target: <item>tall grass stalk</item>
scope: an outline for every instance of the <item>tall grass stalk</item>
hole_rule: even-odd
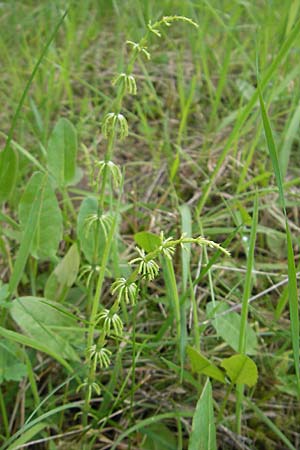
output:
[[[239,337],[239,345],[238,349],[239,353],[245,355],[246,353],[246,329],[248,321],[248,302],[251,295],[252,284],[254,263],[255,244],[256,240],[258,219],[258,195],[256,195],[254,204],[252,221],[251,226],[251,230],[249,244],[249,248],[247,256],[247,268],[244,288],[242,302],[241,321]],[[243,396],[244,388],[242,384],[237,385],[236,416],[236,429],[238,434],[241,434],[242,406],[243,402]]]
[[[299,357],[299,333],[300,329],[299,322],[299,310],[297,286],[297,279],[293,246],[289,224],[282,180],[275,143],[269,119],[266,110],[262,95],[262,85],[259,81],[258,87],[258,91],[262,117],[266,140],[275,175],[276,182],[278,187],[280,204],[285,218],[286,237],[288,262],[288,274],[289,304],[290,318],[291,334],[293,353],[294,365],[297,383],[297,389],[298,397],[300,400],[300,380]]]

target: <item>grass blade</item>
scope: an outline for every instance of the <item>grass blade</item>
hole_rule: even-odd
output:
[[[165,413],[150,417],[140,421],[131,427],[126,429],[115,441],[111,448],[111,450],[115,450],[121,442],[123,442],[125,438],[129,436],[140,429],[161,421],[171,419],[176,419],[182,417],[191,417],[192,414],[190,412],[182,411],[179,412],[175,411],[176,412]]]
[[[189,243],[181,253],[182,269],[182,276],[183,292],[186,292],[188,279],[189,278],[190,270],[191,246]],[[186,204],[180,206],[179,209],[181,216],[181,225],[182,233],[186,233],[187,236],[192,236],[192,221],[190,207]]]
[[[285,178],[288,167],[290,156],[291,151],[294,140],[297,136],[298,131],[300,122],[300,104],[296,109],[291,120],[287,130],[286,130],[282,147],[280,150],[279,159],[283,178]]]
[[[25,336],[17,332],[0,327],[0,336],[1,336],[7,339],[35,349],[42,352],[47,354],[56,360],[70,372],[72,373],[73,371],[72,367],[67,363],[65,359],[55,352],[39,341],[30,337]]]
[[[24,425],[9,439],[1,446],[0,450],[4,450],[8,448],[10,444],[10,447],[11,448],[16,448],[13,446],[11,446],[12,443],[16,441],[16,439],[25,434],[27,430],[31,429],[38,424],[43,422],[43,421],[48,419],[49,417],[54,416],[60,412],[63,411],[67,410],[68,411],[72,409],[78,409],[82,405],[82,401],[75,401],[77,402],[66,403],[51,410],[43,414],[39,417]]]
[[[29,429],[23,434],[12,444],[6,449],[9,450],[15,450],[19,448],[23,448],[23,444],[25,444],[32,439],[32,437],[39,433],[41,431],[45,428],[49,426],[49,424],[45,422],[42,422],[35,425]]]
[[[240,130],[255,106],[255,104],[259,96],[256,90],[248,103],[243,109],[240,114],[233,129],[221,154],[220,155],[217,163],[209,181],[204,188],[201,199],[196,208],[196,214],[200,215],[208,197],[211,189],[227,155],[230,151],[234,142],[238,137]],[[275,59],[273,61],[263,78],[261,82],[261,88],[263,89],[268,83],[274,74],[279,65],[287,54],[293,43],[300,33],[300,19],[299,19],[283,44]]]
[[[291,443],[288,439],[279,429],[275,424],[275,423],[268,418],[255,404],[248,399],[246,399],[246,401],[248,405],[263,422],[268,426],[281,441],[285,444],[286,448],[292,450],[296,450],[296,449]]]
[[[254,264],[254,254],[256,238],[257,231],[258,217],[258,198],[256,194],[254,205],[253,218],[252,222],[250,238],[248,255],[247,260],[247,269],[246,274],[245,285],[243,293],[242,304],[241,319],[241,323],[239,341],[239,353],[245,354],[246,344],[246,332],[247,328],[248,308],[248,300],[250,296],[251,292],[252,282],[252,275]]]
[[[171,308],[173,310],[176,322],[176,339],[180,357],[181,375],[181,380],[182,378],[183,369],[184,363],[185,350],[186,342],[186,335],[185,330],[182,326],[182,316],[183,308],[181,308],[180,302],[174,269],[172,261],[166,257],[164,260],[163,269],[164,267],[164,274],[168,296]]]
[[[8,149],[12,139],[15,128],[23,105],[31,85],[41,63],[49,48],[64,20],[69,10],[66,10],[61,17],[57,23],[45,46],[38,59],[28,80],[15,112],[13,117],[11,126],[9,131],[4,150]]]
[[[247,267],[244,291],[243,292],[242,304],[241,319],[239,341],[239,345],[238,350],[240,354],[245,355],[246,353],[247,324],[248,316],[248,300],[250,297],[252,285],[252,278],[254,262],[254,254],[257,230],[258,216],[258,195],[256,194],[252,221],[250,238],[248,255],[247,256]],[[243,395],[244,387],[242,384],[238,384],[236,390],[237,394],[236,405],[236,423],[237,433],[240,434],[241,432],[241,421],[242,411]]]
[[[21,244],[19,248],[13,270],[12,275],[9,282],[9,289],[12,296],[15,292],[21,279],[31,248],[32,244],[38,224],[39,218],[39,214],[41,207],[43,199],[44,191],[46,182],[46,178],[45,176],[40,188],[36,192],[32,202],[26,225],[24,227],[24,232],[22,238]]]
[[[291,234],[289,227],[286,209],[283,186],[281,173],[278,161],[277,153],[272,131],[271,127],[262,96],[261,85],[258,84],[258,91],[265,134],[268,148],[274,171],[277,185],[278,186],[280,203],[285,217],[285,221],[287,241],[288,263],[288,275],[289,305],[291,328],[291,335],[295,370],[297,381],[297,386],[298,396],[300,399],[300,382],[299,359],[299,312],[297,286],[297,281],[295,263]]]

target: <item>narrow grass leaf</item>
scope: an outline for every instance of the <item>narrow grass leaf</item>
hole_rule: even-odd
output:
[[[296,448],[289,440],[281,431],[276,425],[274,421],[270,420],[264,413],[261,409],[256,406],[250,399],[246,399],[246,402],[248,405],[254,412],[258,418],[267,425],[278,438],[285,444],[286,448],[292,450],[296,450]]]
[[[191,248],[190,244],[184,246],[184,248],[181,253],[182,269],[182,278],[183,292],[186,292],[190,268]],[[188,236],[192,236],[192,220],[190,208],[187,204],[185,204],[181,206],[180,205],[179,209],[181,216],[181,227],[182,233],[184,233]]]
[[[298,1],[299,0],[292,0],[289,5],[288,18],[286,25],[286,35],[288,35],[292,28],[294,24],[297,19],[299,9],[300,5]]]
[[[216,432],[214,420],[213,404],[212,391],[211,385],[208,378],[205,384],[201,395],[197,403],[196,409],[193,418],[192,425],[192,429],[189,443],[188,450],[217,450],[216,437]]]
[[[283,140],[283,144],[280,150],[279,155],[279,166],[281,169],[283,179],[285,178],[287,171],[289,163],[292,146],[296,137],[297,137],[300,123],[300,106],[299,104],[293,115],[287,130],[284,134]]]
[[[229,375],[233,383],[235,382],[231,376],[239,378],[236,389],[236,429],[237,433],[241,434],[241,428],[244,388],[243,384],[251,385],[251,383],[255,384],[255,369],[257,379],[257,369],[255,363],[245,356],[246,354],[247,343],[248,305],[248,300],[250,296],[252,288],[252,282],[254,262],[254,254],[257,230],[258,218],[258,195],[256,191],[251,228],[249,247],[247,258],[247,266],[245,282],[243,293],[242,304],[239,338],[238,351],[241,355],[236,355],[237,357],[233,357],[227,361],[227,366],[226,370],[232,371]],[[247,371],[251,372],[248,379],[247,377]],[[239,377],[239,370],[241,370],[241,376]],[[243,364],[245,364],[245,370],[243,370]],[[242,383],[244,379],[246,383]]]
[[[63,23],[66,16],[68,12],[66,9],[58,21],[54,29],[46,43],[35,65],[27,82],[14,114],[7,138],[6,142],[5,149],[9,148],[17,123],[20,114],[25,100],[29,91],[30,87],[41,64],[43,59],[47,52],[59,29]]]
[[[257,231],[258,217],[258,197],[256,194],[254,205],[253,215],[252,222],[249,245],[249,249],[247,257],[247,266],[246,275],[243,293],[242,304],[241,318],[240,327],[239,342],[238,351],[243,354],[245,353],[247,344],[247,334],[248,308],[248,301],[250,297],[251,293],[254,262],[254,254],[256,238]]]
[[[298,297],[297,280],[295,264],[295,260],[293,248],[291,232],[288,226],[288,222],[286,220],[287,249],[288,253],[288,274],[289,306],[291,325],[292,344],[293,350],[295,371],[297,379],[298,394],[298,398],[300,398],[300,381],[299,358],[299,310]]]
[[[9,450],[15,450],[19,448],[23,448],[24,443],[25,444],[32,439],[33,435],[34,436],[47,427],[49,427],[49,424],[45,422],[42,422],[35,425],[29,429],[17,439],[6,449]]]
[[[258,91],[262,117],[267,146],[268,148],[275,176],[276,182],[279,192],[279,196],[281,207],[286,215],[285,207],[285,203],[283,186],[281,173],[279,165],[275,143],[269,119],[267,113],[262,95],[261,87],[258,85]]]
[[[140,421],[131,427],[126,429],[123,433],[122,432],[112,445],[111,450],[115,450],[122,441],[133,433],[138,431],[152,424],[161,422],[164,420],[177,419],[183,417],[190,417],[192,416],[191,412],[187,411],[179,411],[181,412],[174,411],[176,412],[165,413],[150,417],[147,418]]]
[[[260,85],[258,85],[258,90],[262,116],[266,139],[267,144],[275,175],[277,185],[279,192],[280,203],[285,217],[286,234],[287,240],[288,264],[288,275],[289,305],[291,328],[291,334],[295,371],[297,379],[298,391],[298,396],[300,399],[300,380],[299,357],[299,311],[297,285],[297,280],[295,262],[292,240],[286,209],[282,179],[281,173],[278,160],[276,148],[270,123],[263,99]]]
[[[257,91],[255,91],[247,105],[241,111],[235,123],[235,125],[226,143],[226,144],[219,157],[216,165],[209,181],[204,188],[202,194],[201,199],[198,204],[196,210],[196,214],[200,215],[209,195],[210,191],[223,164],[227,155],[232,148],[234,141],[238,138],[241,128],[253,110],[258,99],[259,95]],[[297,38],[300,32],[300,19],[298,19],[293,28],[284,42],[273,61],[269,66],[261,82],[261,90],[265,87],[275,73],[279,65],[287,55],[292,45]]]
[[[23,345],[28,346],[34,349],[42,352],[50,356],[55,359],[70,372],[74,372],[72,368],[59,353],[57,353],[37,339],[28,337],[21,334],[17,332],[0,327],[0,335],[4,338]]]
[[[68,411],[72,409],[77,409],[81,407],[82,403],[83,402],[77,401],[75,402],[65,403],[62,405],[52,409],[43,414],[41,414],[38,418],[34,419],[30,422],[26,423],[13,435],[0,447],[0,450],[7,450],[13,444],[14,446],[15,441],[21,436],[38,424],[42,423],[50,417],[67,410]],[[13,445],[11,448],[15,448]]]
[[[151,449],[152,450],[162,450],[160,449],[169,450],[178,450],[178,448],[174,434],[168,427],[163,424],[154,424],[140,430],[140,432],[147,437],[142,444],[141,449],[147,450]]]
[[[175,318],[176,322],[176,339],[180,357],[180,364],[183,372],[184,360],[185,356],[186,338],[186,332],[182,329],[181,310],[180,302],[179,297],[173,263],[169,258],[165,257],[163,263],[163,271],[166,285],[167,293],[170,304],[171,309],[174,313]]]

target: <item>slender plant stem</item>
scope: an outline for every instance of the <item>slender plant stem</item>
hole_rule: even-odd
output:
[[[6,408],[4,398],[2,393],[2,389],[0,387],[0,406],[3,423],[6,438],[9,438],[10,434],[9,429],[9,423]]]
[[[217,418],[217,423],[219,423],[222,421],[225,409],[230,395],[234,386],[232,382],[227,388],[224,398],[219,411]]]

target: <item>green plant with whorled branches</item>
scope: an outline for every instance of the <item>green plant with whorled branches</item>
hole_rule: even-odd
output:
[[[169,27],[175,22],[182,21],[197,27],[197,24],[190,19],[180,16],[167,16],[154,23],[149,22],[146,33],[139,42],[126,41],[127,46],[130,50],[128,63],[125,71],[115,76],[112,81],[112,85],[116,87],[116,96],[112,104],[112,111],[105,115],[102,122],[102,133],[107,142],[107,146],[104,160],[97,163],[96,186],[98,198],[98,210],[96,214],[90,214],[86,219],[86,227],[87,231],[94,229],[96,250],[99,240],[99,235],[101,231],[105,238],[105,246],[101,261],[95,261],[98,268],[95,289],[89,289],[92,296],[86,347],[86,362],[88,369],[88,375],[80,387],[85,390],[85,398],[83,416],[83,426],[87,424],[89,405],[94,391],[99,395],[100,387],[96,380],[97,368],[102,369],[110,367],[112,352],[107,347],[107,338],[121,340],[124,326],[120,314],[120,307],[122,303],[129,306],[137,304],[140,286],[144,283],[154,280],[158,276],[160,267],[160,257],[164,257],[171,261],[177,246],[181,246],[184,250],[186,245],[192,244],[203,245],[220,250],[227,254],[229,253],[217,244],[200,236],[195,238],[182,235],[179,239],[167,238],[161,232],[159,245],[153,251],[146,253],[143,248],[136,247],[137,255],[130,261],[130,265],[135,267],[130,276],[126,278],[122,277],[117,279],[112,283],[111,292],[115,297],[112,307],[108,309],[101,304],[101,300],[104,279],[113,238],[115,234],[118,212],[105,211],[104,204],[107,187],[113,185],[122,191],[123,180],[121,170],[112,160],[114,148],[117,140],[123,141],[129,134],[129,127],[127,119],[122,111],[123,100],[126,95],[136,95],[138,90],[137,84],[133,74],[134,66],[140,55],[150,61],[151,57],[148,47],[148,40],[151,33],[161,38],[161,30],[164,26]],[[94,278],[91,271],[88,276],[88,283]]]

